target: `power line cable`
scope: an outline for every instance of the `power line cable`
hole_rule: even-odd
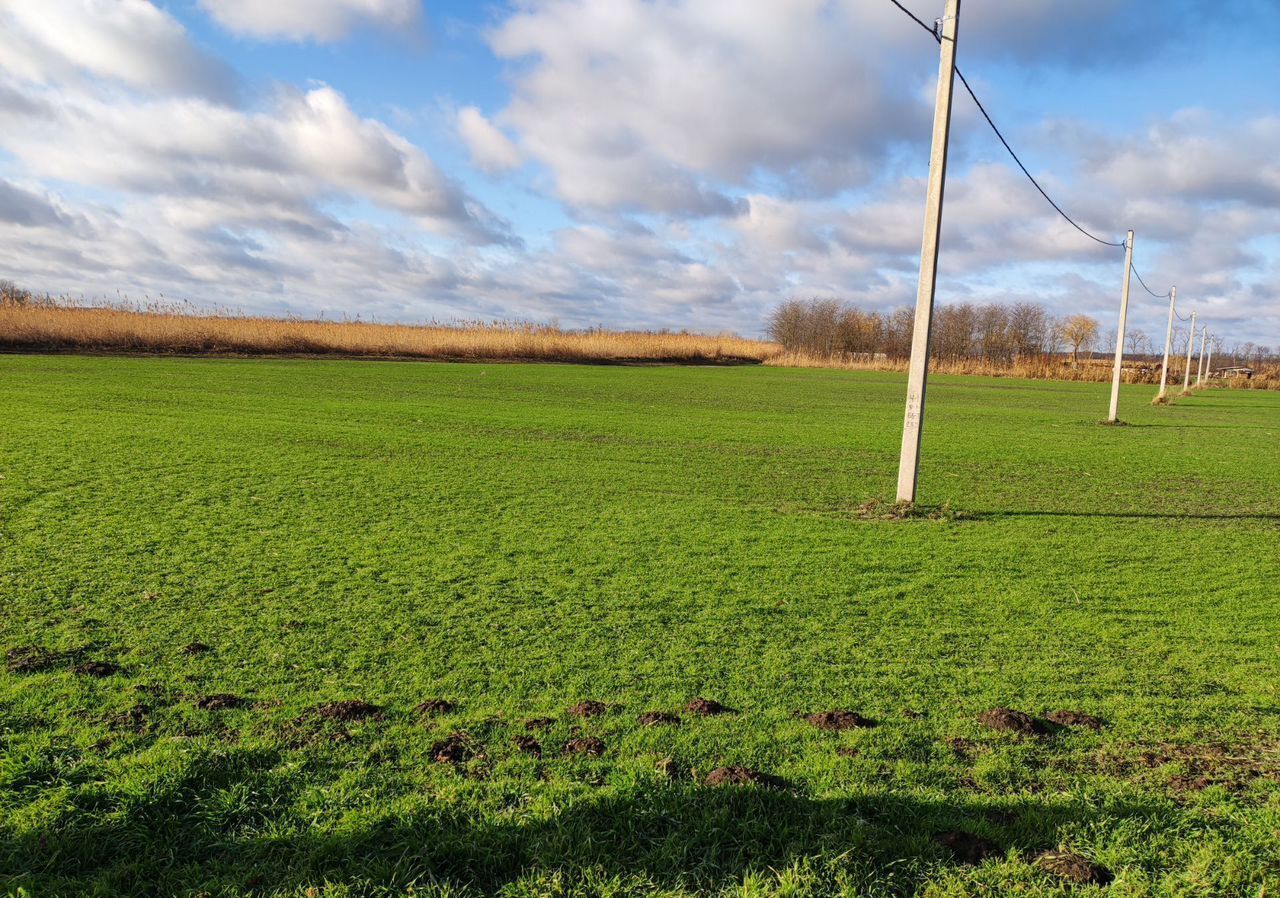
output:
[[[1171,290],[1162,295],[1157,294],[1148,287],[1135,267],[1131,263],[1130,268],[1133,273],[1146,292],[1156,299],[1168,299],[1171,294]]]
[[[1125,242],[1118,243],[1107,241],[1089,232],[1066,213],[1058,203],[1054,201],[1031,173],[1013,149],[979,99],[962,72],[957,65],[955,71],[966,90],[985,119],[1004,147],[1027,178],[1050,205],[1073,227],[1090,239],[1104,246],[1125,248]],[[938,23],[932,28],[909,10],[898,0],[890,0],[890,2],[941,43],[942,37]]]
[[[922,28],[933,36],[938,37],[936,29],[927,24],[908,9],[898,0],[889,0],[901,11],[914,21]]]

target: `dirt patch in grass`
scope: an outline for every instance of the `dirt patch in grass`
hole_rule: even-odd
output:
[[[180,649],[181,654],[188,656],[198,656],[212,652],[212,647],[202,642],[194,641],[187,644]]]
[[[141,735],[146,734],[150,728],[150,719],[153,709],[139,702],[124,712],[112,716],[108,722],[113,729],[126,731]]]
[[[537,739],[532,736],[526,735],[518,735],[513,738],[513,743],[519,752],[539,758],[542,758],[542,749],[540,744]]]
[[[1003,854],[1000,846],[991,839],[965,831],[948,831],[937,834],[934,838],[935,842],[949,851],[958,863],[966,865],[980,865],[984,860]]]
[[[244,707],[250,703],[241,696],[230,694],[210,694],[196,697],[194,702],[196,709],[208,711],[219,711],[236,709]]]
[[[322,719],[344,722],[356,722],[368,719],[382,717],[382,711],[380,707],[361,700],[344,700],[317,705],[310,711]]]
[[[978,722],[985,727],[1000,732],[1006,732],[1022,735],[1029,736],[1042,734],[1045,730],[1044,724],[1025,712],[1003,707],[998,707],[983,712],[978,715]]]
[[[1061,727],[1084,728],[1099,732],[1102,728],[1103,722],[1099,718],[1083,712],[1068,710],[1058,710],[1045,715],[1046,720]]]
[[[461,765],[475,757],[480,756],[478,746],[469,734],[460,731],[452,734],[445,739],[434,744],[431,748],[431,755],[434,761],[441,764]]]
[[[786,783],[781,779],[766,773],[742,766],[727,766],[714,769],[702,780],[705,785],[713,787],[750,785],[773,789],[786,789]]]
[[[668,725],[672,725],[677,726],[681,724],[681,719],[673,713],[661,711],[651,711],[640,715],[637,719],[638,724],[645,727],[650,727]]]
[[[97,660],[91,660],[75,665],[72,669],[76,675],[94,678],[107,678],[124,672],[119,666],[112,662]]]
[[[1113,877],[1110,871],[1073,852],[1051,850],[1040,853],[1033,861],[1033,865],[1039,870],[1071,883],[1079,885],[1107,885],[1112,881]]]
[[[591,700],[585,700],[577,703],[568,708],[566,713],[570,715],[586,719],[593,718],[605,715],[608,711],[608,706],[602,702]]]
[[[1254,741],[1230,744],[1223,742],[1192,744],[1159,743],[1154,745],[1129,744],[1105,747],[1083,761],[1067,766],[1079,766],[1153,785],[1163,785],[1177,794],[1195,793],[1213,786],[1220,786],[1232,792],[1241,792],[1261,779],[1280,783],[1280,740],[1264,737]],[[1164,779],[1160,774],[1167,767],[1174,767],[1173,776]]]
[[[11,648],[6,651],[6,666],[8,671],[14,673],[33,673],[47,671],[67,661],[71,657],[69,653],[53,651],[42,647],[29,645]]]
[[[431,699],[421,703],[415,707],[415,712],[422,716],[437,716],[451,713],[456,710],[456,704],[450,701],[443,699]]]
[[[886,521],[908,521],[917,520],[940,521],[952,521],[969,520],[970,514],[955,510],[949,502],[939,506],[930,506],[915,504],[908,502],[890,502],[879,499],[871,499],[861,504],[855,511],[856,517],[863,520]]]
[[[717,701],[701,697],[697,697],[690,701],[684,709],[688,712],[700,716],[714,716],[739,713],[734,709],[726,706]]]
[[[961,758],[969,758],[985,750],[986,747],[979,743],[963,737],[955,737],[947,740],[947,744],[956,755]]]
[[[524,720],[524,727],[531,732],[540,732],[549,730],[554,726],[556,721],[552,718],[548,717],[536,717]]]
[[[563,752],[564,756],[577,756],[600,757],[605,753],[606,747],[603,741],[595,737],[576,737],[569,740],[564,747]]]
[[[824,731],[835,732],[854,729],[875,727],[875,722],[854,711],[842,710],[832,710],[807,715],[803,719],[808,723]]]
[[[860,750],[851,746],[842,746],[836,749],[836,754],[841,757],[848,758],[854,758],[859,756]]]

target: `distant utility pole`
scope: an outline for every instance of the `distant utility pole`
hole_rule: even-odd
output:
[[[947,0],[940,36],[940,70],[937,92],[917,298],[897,492],[897,502],[912,503],[916,501],[920,454],[931,343],[931,324],[936,291],[937,274],[956,64],[958,25],[961,0]]]
[[[1126,240],[1125,271],[1117,336],[1110,407],[1107,422],[1114,424],[1118,419],[1118,408],[1123,362],[1124,344],[1132,276],[1132,263],[1134,247],[1134,230],[1128,230]]]
[[[1214,350],[1214,341],[1209,341],[1208,350],[1208,358],[1206,366],[1206,375],[1208,379],[1212,380],[1212,362]]]
[[[1200,351],[1198,359],[1198,373],[1196,383],[1198,387],[1202,383],[1204,374],[1205,348],[1207,340],[1207,325],[1202,328]]]
[[[1188,338],[1188,345],[1184,376],[1183,394],[1189,393],[1190,379],[1190,368],[1194,347],[1196,327],[1196,312],[1193,311],[1191,316],[1190,331]]]
[[[1174,325],[1177,293],[1176,286],[1171,289],[1166,341],[1163,358],[1161,380],[1157,401],[1162,400],[1166,397],[1167,387],[1167,380]]]

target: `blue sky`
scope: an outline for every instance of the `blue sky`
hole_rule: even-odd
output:
[[[201,306],[412,321],[495,318],[557,322],[566,326],[665,327],[761,333],[769,308],[788,296],[837,296],[871,309],[912,303],[937,52],[929,38],[885,0],[528,0],[487,3],[380,0],[15,0],[0,15],[0,275],[55,293],[183,298]],[[1027,164],[1074,216],[1109,239],[1137,230],[1137,267],[1158,293],[1177,283],[1184,311],[1197,308],[1225,342],[1280,344],[1280,142],[1272,88],[1280,82],[1279,25],[1268,0],[1178,0],[1153,7],[1138,0],[968,0],[961,17],[960,64]],[[1121,258],[1074,233],[1021,178],[964,96],[957,107],[939,294],[941,302],[1039,300],[1060,314],[1082,310],[1113,326],[1122,272]],[[1133,323],[1154,338],[1163,336],[1163,305],[1138,292]],[[906,4],[927,21],[941,13],[941,0]]]

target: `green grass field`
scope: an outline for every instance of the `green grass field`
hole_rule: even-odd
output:
[[[905,383],[895,375],[751,368],[644,368],[0,356],[0,646],[10,654],[0,678],[0,890],[31,895],[928,895],[1272,896],[1280,881],[1280,393],[1208,391],[1167,408],[1150,407],[1151,387],[1125,388],[1121,428],[1102,427],[1106,386],[955,378],[932,383],[921,501],[952,510],[937,520],[867,520],[857,510],[868,498],[893,498]],[[976,716],[993,707],[1096,714],[1105,726],[1024,737],[983,728]],[[1073,851],[1115,875],[1111,885],[1071,885],[1032,863],[1043,849]],[[784,780],[783,787],[705,785],[709,771],[739,764]],[[859,711],[876,726],[826,733],[796,715],[835,709]],[[328,719],[315,708],[353,699],[381,709],[359,720]],[[704,718],[682,710],[694,696],[719,700],[739,713]],[[562,755],[573,737],[602,739],[603,756]],[[609,704],[608,714],[579,720],[564,709],[587,698]],[[680,714],[680,725],[640,726],[636,716],[655,709]],[[414,710],[432,698],[457,703],[442,715]],[[522,735],[540,742],[541,759],[515,746]]]

